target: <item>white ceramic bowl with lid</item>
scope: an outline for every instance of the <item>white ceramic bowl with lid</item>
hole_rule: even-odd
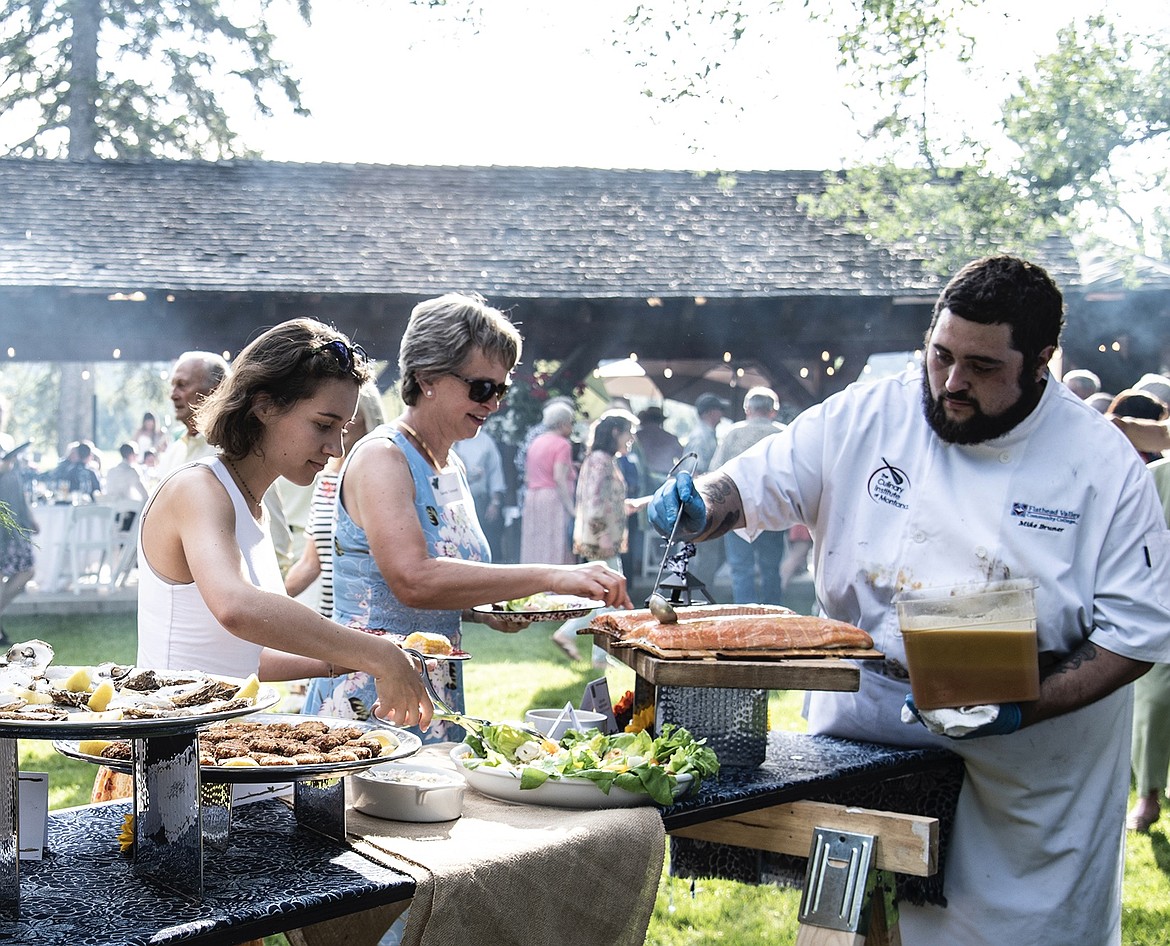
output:
[[[461,816],[466,783],[462,776],[442,768],[411,762],[391,762],[375,766],[352,776],[353,807],[360,812],[383,819],[410,822],[435,822],[453,820]]]

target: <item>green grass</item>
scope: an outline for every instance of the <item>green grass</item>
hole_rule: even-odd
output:
[[[675,879],[664,873],[646,940],[647,946],[686,946],[720,940],[742,946],[788,946],[796,941],[799,892],[771,887],[752,887],[728,881]],[[599,675],[586,660],[570,665],[551,641],[552,625],[537,625],[512,636],[495,633],[478,625],[466,626],[464,647],[476,656],[465,665],[468,712],[489,718],[519,718],[527,708],[560,706],[579,699],[585,683]],[[1163,946],[1170,923],[1170,842],[1164,828],[1157,825],[1148,836],[1128,835],[1123,910],[1123,942],[1129,946]],[[90,664],[108,660],[131,662],[135,652],[133,615],[6,617],[5,629],[14,641],[38,637],[53,643],[59,663]],[[20,765],[25,770],[50,772],[50,806],[57,808],[87,803],[95,769],[90,765],[60,758],[47,742],[24,740],[20,744]],[[770,701],[770,724],[777,729],[802,730],[799,692],[774,693]],[[633,674],[627,668],[610,666],[605,672],[614,700],[632,686]],[[285,946],[285,937],[270,937],[268,946]]]

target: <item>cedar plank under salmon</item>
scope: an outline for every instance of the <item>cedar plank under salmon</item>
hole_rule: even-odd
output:
[[[606,612],[595,619],[593,629],[605,632],[624,644],[644,642],[664,651],[698,650],[739,651],[797,649],[868,649],[873,647],[872,637],[863,630],[847,623],[826,618],[800,615],[783,608],[722,605],[682,609],[677,624],[661,624],[647,611]],[[756,613],[742,613],[750,609]]]

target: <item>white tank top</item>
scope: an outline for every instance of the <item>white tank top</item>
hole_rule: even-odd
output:
[[[139,572],[137,666],[155,669],[195,670],[242,678],[258,670],[261,646],[234,636],[216,621],[195,583],[177,584],[166,581],[152,569],[142,547],[140,524],[138,546]],[[284,594],[284,586],[265,516],[262,523],[254,519],[243,496],[226,467],[217,457],[195,461],[210,468],[227,492],[233,503],[236,522],[235,533],[249,578],[257,587],[280,594]],[[144,523],[152,505],[148,501],[141,518]]]

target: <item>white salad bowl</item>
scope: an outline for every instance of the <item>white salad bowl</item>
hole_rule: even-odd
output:
[[[520,789],[521,777],[519,771],[497,767],[480,766],[470,769],[465,763],[473,751],[467,744],[459,744],[452,749],[451,758],[459,764],[468,783],[483,795],[506,802],[575,809],[595,809],[637,807],[654,803],[649,795],[612,787],[607,795],[594,781],[579,777],[550,778],[536,788]],[[674,798],[678,798],[689,790],[693,778],[689,773],[678,776],[673,789]]]

